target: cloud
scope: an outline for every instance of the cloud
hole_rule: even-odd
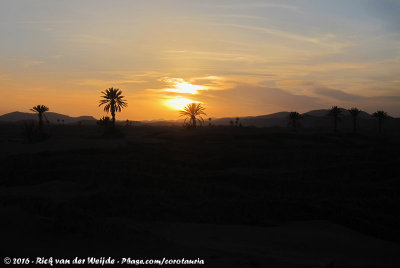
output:
[[[260,61],[260,56],[248,53],[232,53],[213,51],[209,51],[203,50],[205,51],[195,50],[165,50],[162,59],[167,60],[177,60],[175,59],[184,60],[210,61],[231,62],[251,62]]]
[[[242,76],[246,76],[263,77],[273,77],[277,75],[269,73],[254,72],[250,72],[232,71],[221,71],[220,73],[223,75],[232,75],[237,76],[235,75]]]
[[[358,95],[352,94],[347,93],[341,90],[327,88],[325,87],[317,87],[313,89],[313,91],[314,93],[319,95],[333,98],[338,100],[345,101],[351,101],[363,99],[364,97]]]
[[[321,39],[316,37],[309,37],[301,35],[299,35],[288,32],[272,29],[265,27],[260,27],[244,25],[236,24],[223,24],[221,23],[216,25],[222,26],[238,28],[248,30],[256,31],[270,35],[273,35],[282,38],[305,42],[312,43],[316,44],[321,42]]]
[[[92,79],[84,79],[86,80],[81,80],[76,82],[77,85],[84,86],[99,86],[116,85],[133,84],[137,84],[146,83],[146,81],[138,80],[110,80]]]
[[[41,65],[45,62],[43,61],[27,61],[23,62],[23,64],[24,68],[28,68]]]
[[[226,8],[240,9],[247,8],[277,8],[289,10],[294,11],[299,11],[299,9],[297,6],[284,4],[270,3],[243,3],[239,4],[232,4],[224,6]]]
[[[319,102],[319,98],[309,96],[293,94],[289,92],[279,88],[268,87],[259,85],[254,85],[243,83],[238,83],[234,88],[221,91],[208,92],[211,94],[199,95],[199,100],[211,106],[225,106],[227,107],[224,109],[220,107],[220,110],[225,110],[227,109],[227,115],[237,113],[252,115],[268,113],[285,110],[290,110],[307,111],[307,110],[321,107],[321,103]]]
[[[54,60],[60,59],[64,57],[64,55],[58,54],[59,55],[55,55],[47,56],[46,58]]]
[[[373,99],[378,101],[391,102],[395,102],[400,103],[400,96],[374,96],[376,97],[372,97],[368,99]]]

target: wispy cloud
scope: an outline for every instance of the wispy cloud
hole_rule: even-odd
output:
[[[146,81],[142,80],[111,80],[91,79],[85,79],[83,80],[77,81],[76,84],[82,86],[100,86],[98,87],[105,86],[116,85],[133,84],[137,84],[146,83]]]
[[[197,60],[207,61],[208,60],[226,62],[251,62],[260,61],[260,57],[256,55],[249,53],[250,54],[237,52],[235,53],[230,53],[218,51],[196,50],[167,50],[162,53],[164,54],[162,59]]]
[[[363,97],[358,95],[347,93],[341,90],[334,89],[323,87],[318,87],[313,89],[314,93],[318,94],[317,95],[329,97],[339,100],[344,101],[353,101],[362,99]]]
[[[246,30],[257,31],[266,34],[275,36],[281,38],[289,39],[291,40],[304,42],[318,44],[323,43],[323,41],[329,38],[330,39],[335,36],[331,35],[333,34],[328,34],[322,37],[312,37],[301,35],[295,34],[288,32],[283,31],[269,28],[265,27],[261,27],[253,26],[238,24],[228,24],[218,23],[215,25],[221,26],[238,28]]]
[[[223,7],[228,8],[236,9],[255,8],[276,8],[289,10],[294,11],[298,11],[300,10],[298,6],[285,4],[273,3],[255,3],[247,2],[249,3],[233,4],[226,5]]]
[[[41,65],[45,62],[43,61],[36,60],[32,60],[30,61],[24,61],[23,64],[24,68],[28,68]]]

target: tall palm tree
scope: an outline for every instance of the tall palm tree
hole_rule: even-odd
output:
[[[380,134],[382,131],[383,122],[388,116],[386,112],[381,110],[378,111],[374,113],[373,114],[374,117],[378,119],[378,128]]]
[[[337,123],[340,119],[340,117],[342,114],[342,110],[337,106],[333,106],[330,110],[328,114],[328,115],[333,117],[334,121],[334,132],[337,132]]]
[[[295,111],[294,112],[290,112],[289,115],[289,123],[292,127],[293,131],[296,131],[297,130],[298,122],[301,118],[302,120],[302,115]]]
[[[205,107],[203,107],[201,103],[191,103],[186,106],[180,112],[180,116],[182,116],[186,117],[185,120],[185,125],[187,120],[190,122],[187,125],[188,127],[195,128],[197,127],[197,122],[201,124],[204,121],[201,115],[206,115],[205,111],[204,113]]]
[[[357,124],[357,118],[361,111],[361,110],[357,109],[359,108],[354,107],[348,110],[353,119],[353,132],[356,132]]]
[[[99,101],[99,107],[103,105],[105,105],[104,107],[104,111],[108,113],[109,111],[111,114],[112,118],[112,122],[113,128],[115,125],[115,113],[117,112],[121,112],[122,109],[128,106],[126,101],[122,95],[122,91],[120,89],[112,87],[100,93],[104,94],[101,96],[103,99]]]
[[[39,131],[42,131],[43,121],[43,116],[45,112],[49,111],[49,108],[47,106],[43,105],[37,105],[30,109],[30,110],[34,112],[38,113],[39,121]]]

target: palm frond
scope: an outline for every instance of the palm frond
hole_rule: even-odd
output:
[[[31,111],[36,112],[40,114],[44,113],[45,112],[49,111],[49,108],[47,106],[43,105],[37,105],[30,109]]]
[[[100,97],[102,98],[99,102],[99,107],[105,105],[104,107],[104,111],[107,112],[121,112],[124,107],[125,109],[128,105],[127,102],[124,98],[120,89],[111,87],[100,93],[104,94]]]
[[[183,110],[179,111],[180,118],[181,117],[185,117],[184,121],[184,125],[190,127],[190,126],[195,127],[196,122],[200,123],[200,126],[204,121],[202,115],[206,115],[205,111],[204,113],[205,107],[203,107],[201,103],[190,103],[183,108]],[[188,123],[185,122],[189,121],[188,122]]]

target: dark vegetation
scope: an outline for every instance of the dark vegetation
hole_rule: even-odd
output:
[[[1,188],[10,190],[8,194],[1,194],[2,206],[15,207],[46,220],[50,224],[46,232],[55,231],[70,234],[93,235],[94,229],[108,218],[113,217],[143,221],[159,221],[234,224],[269,226],[285,221],[324,219],[347,226],[363,233],[399,243],[400,207],[400,137],[398,133],[388,133],[384,136],[362,133],[296,132],[283,128],[255,128],[205,127],[194,130],[186,130],[181,127],[120,127],[125,137],[120,140],[121,144],[112,148],[103,145],[112,144],[113,140],[104,139],[98,134],[100,126],[51,126],[46,128],[51,135],[50,139],[39,144],[43,149],[38,152],[27,152],[19,154],[7,153],[1,157],[0,166],[2,173],[0,184]],[[62,191],[76,191],[71,198],[60,200],[49,195],[39,196],[33,194],[35,187],[45,188],[52,183],[72,186]],[[98,140],[99,146],[89,149],[69,149],[57,150],[58,143],[83,143]],[[1,133],[2,144],[7,146],[10,133],[18,133],[16,126],[8,125],[8,130]],[[16,189],[21,189],[21,195],[15,194]],[[81,224],[88,220],[90,227]]]

